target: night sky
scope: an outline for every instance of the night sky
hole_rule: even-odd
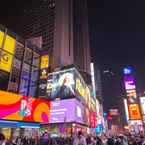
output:
[[[113,76],[109,75],[103,75],[103,91],[104,97],[106,101],[105,106],[107,109],[112,107],[113,103],[115,108],[118,102],[112,103],[114,99],[121,95],[122,95],[121,83],[121,69],[126,65],[131,65],[135,67],[137,74],[138,80],[137,80],[139,88],[143,91],[145,87],[145,44],[145,0],[88,0],[89,14],[89,22],[91,38],[91,45],[92,55],[93,61],[100,65],[102,70],[110,69],[114,74]],[[18,18],[20,17],[20,13],[24,6],[25,5],[31,5],[31,0],[24,1],[20,0],[12,0],[14,1],[7,0],[3,0],[3,4],[0,5],[0,22],[15,31],[17,26]]]

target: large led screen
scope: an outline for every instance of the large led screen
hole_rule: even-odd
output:
[[[0,119],[9,120],[23,121],[34,122],[45,122],[45,123],[49,122],[50,116],[50,102],[42,99],[36,99],[29,97],[23,97],[15,94],[2,91],[0,91]]]
[[[66,99],[75,97],[79,97],[81,100],[87,102],[85,103],[89,103],[90,99],[90,91],[88,87],[85,83],[83,79],[79,73],[75,68],[71,68],[69,69],[63,70],[56,72],[51,73],[48,75],[47,86],[47,98],[51,100],[55,100],[57,98],[62,99]]]
[[[145,115],[145,97],[140,97],[141,108],[142,110],[142,114]]]
[[[85,114],[85,110],[82,104],[80,103],[75,99],[68,99],[66,100],[53,101],[51,102],[50,119],[50,123],[57,123],[72,122],[85,123],[86,118],[87,118]]]
[[[135,84],[135,80],[133,76],[129,75],[130,76],[124,76],[125,89],[127,90],[131,90],[136,88]]]
[[[52,100],[58,98],[64,99],[69,98],[75,96],[75,83],[74,74],[74,70],[68,70],[66,71],[57,72],[55,73],[49,74],[47,82],[47,92],[48,98]]]

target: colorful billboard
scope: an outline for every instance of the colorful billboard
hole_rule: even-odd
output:
[[[41,59],[40,68],[42,69],[50,67],[49,66],[49,56],[47,55],[43,55],[42,57],[41,55]]]
[[[82,101],[84,101],[89,104],[90,102],[90,91],[86,84],[85,83],[83,79],[79,73],[75,68],[71,68],[69,69],[63,70],[51,73],[48,75],[47,86],[47,98],[51,100],[55,100],[57,98],[62,99],[66,99],[75,97],[79,97]]]
[[[0,69],[7,72],[10,72],[12,64],[13,58],[14,57],[10,54],[4,51],[2,51],[0,55]]]
[[[141,108],[142,110],[142,114],[145,115],[145,97],[140,97]]]
[[[129,75],[130,76],[124,76],[125,89],[127,90],[131,90],[136,88],[135,84],[135,80],[133,76]]]
[[[12,37],[8,35],[6,35],[4,46],[4,48],[3,49],[8,52],[12,54],[14,54],[14,52],[16,40]]]
[[[29,97],[23,97],[19,95],[2,91],[0,91],[0,97],[5,99],[0,99],[0,119],[7,120],[23,121],[32,122],[45,122],[45,123],[49,122],[50,116],[50,102],[42,99],[37,99]]]
[[[50,123],[59,123],[72,122],[85,123],[86,121],[85,109],[84,109],[82,104],[75,99],[68,99],[64,100],[54,101],[51,102],[51,106],[50,115],[51,113],[50,119]],[[71,110],[71,114],[70,112]]]
[[[75,92],[74,89],[75,87],[74,72],[73,70],[68,70],[70,71],[65,71],[57,73],[53,73],[53,74],[48,76],[47,85],[47,92],[48,98],[52,100],[58,98],[64,99],[69,98],[75,96]]]
[[[137,99],[137,97],[136,90],[128,90],[126,91],[127,95],[127,99],[129,104],[133,104],[138,102]]]
[[[129,115],[129,119],[132,120],[141,120],[141,116],[139,108],[139,105],[137,104],[130,104],[128,105]]]

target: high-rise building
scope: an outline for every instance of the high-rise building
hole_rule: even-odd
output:
[[[80,70],[86,72],[90,73],[90,55],[89,32],[88,27],[87,4],[87,0],[38,0],[37,3],[35,1],[32,8],[25,8],[24,13],[21,18],[22,18],[19,29],[20,27],[21,34],[24,38],[28,38],[41,36],[43,41],[43,46],[42,50],[49,53],[50,57],[50,63],[52,68],[68,65],[73,64]]]

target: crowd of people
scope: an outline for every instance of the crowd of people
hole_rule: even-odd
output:
[[[99,137],[95,135],[84,135],[80,130],[77,134],[71,137],[67,137],[63,138],[59,137],[52,138],[46,133],[45,133],[38,139],[31,137],[23,137],[25,136],[18,137],[14,138],[16,139],[7,140],[3,134],[1,132],[0,135],[0,145],[145,145],[145,136],[143,135],[137,135],[125,134],[115,135],[109,136],[103,135]]]

